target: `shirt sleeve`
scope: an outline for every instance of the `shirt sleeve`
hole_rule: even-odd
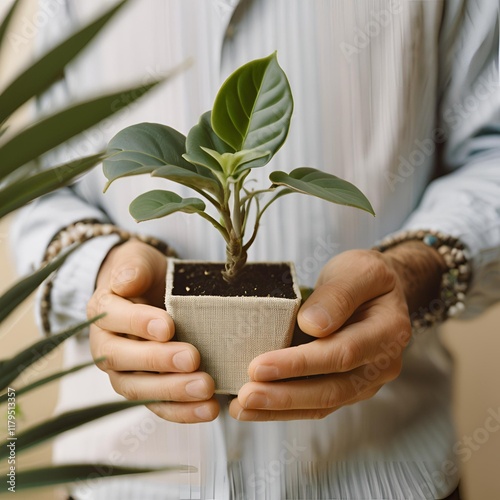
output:
[[[100,209],[84,200],[73,187],[67,187],[40,198],[20,210],[16,215],[11,226],[10,241],[15,257],[17,270],[22,275],[28,274],[39,268],[48,245],[54,236],[62,229],[71,224],[81,220],[92,219],[105,223],[110,223],[108,216]],[[118,236],[112,235],[93,239],[83,244],[81,248],[74,252],[56,274],[51,294],[51,307],[49,316],[52,332],[58,332],[86,319],[86,305],[94,290],[96,277],[103,259],[109,251],[118,241]],[[40,30],[35,51],[40,54],[52,47],[78,26],[78,22],[68,9],[68,4],[64,3],[55,11],[50,23]],[[71,95],[66,79],[61,79],[37,103],[37,114],[42,116],[71,102]],[[42,158],[42,165],[54,165],[62,163],[75,157],[75,151],[70,147],[61,147]],[[38,325],[40,326],[39,308],[42,290],[40,287],[37,297],[36,312]],[[101,148],[102,144],[94,144],[95,153]],[[44,0],[40,0],[40,8],[44,7]]]
[[[469,247],[473,270],[473,279],[466,303],[465,317],[473,316],[500,298],[500,88],[499,65],[499,5],[497,0],[467,1],[460,2],[447,2],[441,31],[440,48],[441,71],[440,78],[441,97],[439,111],[439,128],[446,140],[443,144],[439,167],[446,174],[430,184],[419,206],[406,223],[404,229],[436,229],[459,238]]]

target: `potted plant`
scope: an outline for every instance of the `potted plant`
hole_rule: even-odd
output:
[[[109,184],[118,178],[146,173],[176,182],[194,190],[200,197],[183,198],[171,191],[155,190],[140,195],[130,204],[130,213],[138,222],[166,216],[175,212],[195,213],[209,221],[220,234],[226,244],[226,262],[222,264],[169,260],[165,307],[175,321],[177,340],[193,343],[200,351],[202,362],[201,369],[212,375],[216,384],[216,392],[236,394],[241,386],[248,381],[247,366],[253,358],[264,352],[289,346],[301,298],[292,263],[271,263],[247,264],[247,252],[257,235],[261,218],[269,206],[283,196],[292,193],[309,194],[337,204],[353,206],[374,213],[370,203],[355,186],[330,174],[311,168],[298,168],[290,172],[274,171],[270,174],[270,185],[259,189],[251,188],[248,182],[252,169],[262,167],[268,163],[284,143],[288,133],[293,109],[292,93],[286,76],[273,53],[267,57],[249,62],[230,75],[218,91],[212,110],[205,113],[186,136],[163,124],[143,123],[131,126],[118,133],[110,142],[103,168]],[[259,319],[248,332],[248,317],[256,311]],[[207,202],[212,208],[212,214],[207,209]]]

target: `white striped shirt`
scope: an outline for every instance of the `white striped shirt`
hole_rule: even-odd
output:
[[[378,217],[295,194],[270,208],[250,255],[250,260],[294,260],[302,283],[311,286],[328,258],[346,249],[371,247],[379,238],[402,228],[435,228],[462,238],[472,251],[476,281],[468,301],[469,311],[479,310],[499,297],[500,199],[500,94],[498,84],[498,0],[434,0],[150,0],[133,3],[68,73],[67,88],[56,90],[44,106],[49,109],[68,92],[78,98],[130,81],[154,77],[190,57],[194,66],[136,105],[88,133],[59,154],[80,155],[97,149],[125,125],[146,121],[166,123],[186,133],[201,113],[209,109],[222,80],[240,64],[275,51],[290,80],[296,106],[289,138],[271,165],[286,171],[301,165],[317,167],[353,182],[369,197]],[[198,467],[199,473],[161,475],[77,485],[75,498],[116,499],[398,499],[441,498],[455,489],[464,452],[457,444],[450,411],[452,361],[433,330],[420,334],[405,352],[403,373],[370,400],[342,408],[321,421],[240,423],[230,418],[224,400],[218,420],[207,424],[183,425],[162,421],[142,407],[109,417],[60,438],[55,450],[56,461],[105,461],[117,464],[189,464]],[[109,219],[127,229],[161,237],[184,258],[223,260],[224,246],[207,222],[192,215],[178,214],[137,227],[126,210],[131,199],[154,186],[186,194],[190,191],[157,179],[137,177],[117,181],[103,196],[103,173],[97,168],[72,190],[66,189],[25,209],[18,220],[15,236],[22,270],[26,270],[60,227],[83,218]],[[83,317],[99,264],[114,240],[106,238],[87,244],[59,274],[53,292],[52,322],[58,329]],[[105,374],[94,367],[62,381],[59,411],[116,398]],[[73,17],[82,22],[110,0],[69,1]],[[87,340],[79,338],[66,346],[67,365],[89,359]],[[69,28],[65,10],[59,8],[50,28],[54,40]],[[433,175],[438,158],[446,172],[456,171],[432,184],[416,209]],[[270,168],[254,169],[258,182],[265,187]]]

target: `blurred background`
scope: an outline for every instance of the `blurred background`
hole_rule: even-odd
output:
[[[498,360],[500,353],[500,305],[489,310],[478,320],[467,322],[450,321],[445,326],[442,333],[444,341],[450,350],[456,361],[454,414],[458,431],[457,446],[470,449],[470,453],[461,455],[463,469],[462,492],[463,500],[500,500],[500,364]],[[33,301],[28,301],[0,327],[0,358],[6,358],[36,340],[38,335],[33,319]],[[50,416],[57,397],[57,383],[34,392],[20,401],[22,415],[18,420],[19,425],[25,428]],[[10,219],[0,222],[0,293],[16,280],[13,264],[12,255],[15,250],[8,247],[8,235]],[[29,40],[15,51],[8,51],[0,69],[0,86],[23,65],[30,56],[32,41]],[[47,464],[50,460],[50,446],[43,446],[28,454],[18,463],[18,467]],[[54,354],[46,361],[36,366],[39,377],[58,370],[61,363],[60,354]],[[37,0],[25,2],[25,8],[17,15],[17,24],[33,19]],[[23,499],[47,500],[57,498],[57,492],[50,490],[22,495]],[[2,414],[0,438],[4,440],[6,428],[5,419]],[[0,4],[0,19],[5,11],[6,6],[3,0]],[[491,424],[491,415],[496,415],[499,425]],[[4,477],[5,464],[0,464],[0,474]],[[23,122],[22,113],[18,118],[18,124]]]

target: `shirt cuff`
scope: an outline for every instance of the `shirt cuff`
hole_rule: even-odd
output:
[[[94,238],[82,244],[81,248],[68,257],[65,263],[58,271],[54,279],[50,297],[49,314],[48,318],[52,332],[57,333],[86,320],[87,316],[86,312],[87,304],[95,289],[96,279],[103,261],[111,249],[119,243],[120,239],[118,235],[108,235]],[[42,329],[42,323],[39,306],[36,311],[36,318],[38,326]],[[37,304],[39,304],[45,287],[41,286],[37,294]],[[81,333],[88,334],[88,329]]]

